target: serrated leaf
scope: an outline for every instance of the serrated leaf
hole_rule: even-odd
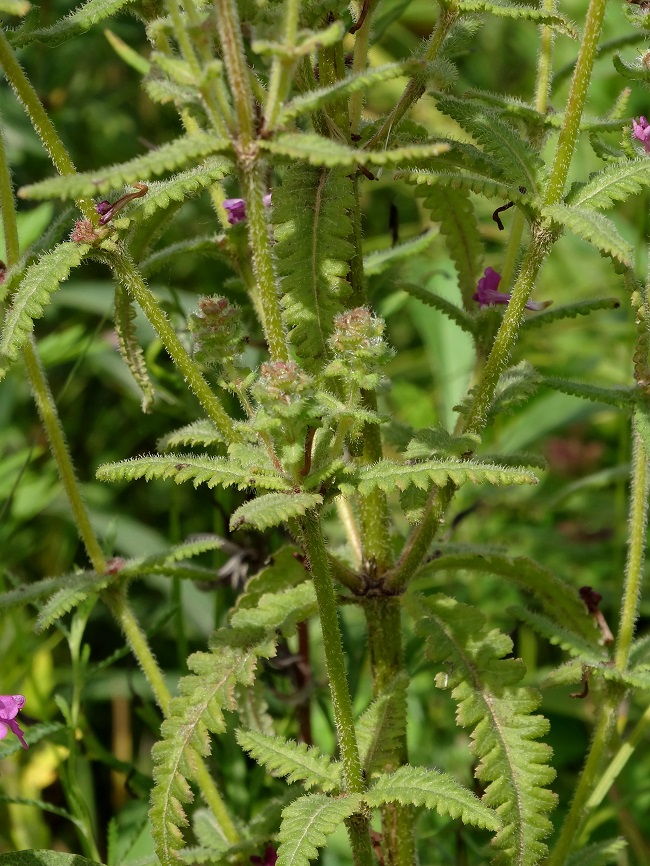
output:
[[[273,553],[268,562],[261,570],[249,578],[242,593],[238,597],[233,612],[254,607],[258,604],[263,595],[269,593],[277,593],[299,584],[309,579],[309,574],[300,560],[297,556],[298,548],[291,546],[287,546]]]
[[[613,222],[595,211],[562,205],[545,206],[542,210],[542,215],[566,228],[579,237],[594,245],[604,254],[616,260],[626,267],[630,267],[633,259],[633,253],[631,245],[621,236]]]
[[[45,738],[49,738],[53,735],[66,730],[67,725],[57,721],[31,725],[24,730],[24,738],[28,746],[33,746]],[[8,737],[0,743],[0,761],[21,750],[22,746],[19,740],[15,737]]]
[[[407,607],[416,621],[416,633],[425,638],[427,656],[443,670],[435,680],[439,687],[450,690],[458,705],[457,724],[471,729],[472,749],[480,761],[475,773],[479,780],[488,784],[482,802],[498,811],[503,827],[493,840],[498,866],[532,866],[545,856],[547,850],[543,840],[553,828],[546,814],[555,806],[555,796],[546,787],[556,775],[549,765],[551,749],[537,740],[549,730],[547,720],[534,713],[540,701],[537,691],[518,685],[526,670],[519,659],[505,658],[512,651],[512,640],[496,630],[490,630],[481,611],[441,595],[432,597],[412,596]]]
[[[625,839],[619,837],[602,842],[595,843],[587,846],[581,850],[572,853],[567,857],[566,866],[609,866],[620,862],[620,855],[627,848],[627,843]]]
[[[573,38],[579,38],[575,26],[562,15],[553,14],[539,8],[521,4],[508,5],[491,2],[491,0],[460,0],[459,7],[461,14],[472,14],[487,12],[498,17],[502,17],[527,20],[539,25],[544,25]]]
[[[501,829],[501,822],[497,813],[484,804],[469,790],[461,785],[450,776],[441,772],[422,767],[402,766],[392,774],[383,774],[364,796],[370,806],[377,806],[390,802],[398,802],[404,805],[425,806],[436,811],[441,815],[448,815],[453,819],[461,819],[464,823],[495,831]]]
[[[444,143],[416,144],[385,151],[370,151],[352,148],[344,144],[313,133],[283,133],[268,141],[260,141],[260,147],[268,152],[291,161],[300,160],[316,166],[339,167],[351,167],[359,165],[396,165],[435,157],[449,150],[449,145]]]
[[[429,190],[422,187],[442,187],[457,191],[471,192],[490,199],[498,199],[504,202],[512,201],[532,209],[536,203],[534,197],[513,184],[479,174],[465,171],[449,171],[443,166],[440,171],[433,171],[397,172],[397,177],[417,186],[416,195],[429,195]],[[424,205],[428,206],[425,200]]]
[[[403,243],[395,245],[383,250],[378,250],[365,255],[363,261],[364,273],[368,276],[379,275],[389,268],[420,253],[424,253],[438,235],[438,229],[430,229],[419,236]]]
[[[412,485],[425,490],[431,482],[443,487],[449,480],[458,486],[467,482],[498,484],[538,484],[538,478],[529,470],[507,468],[492,464],[484,464],[477,461],[446,460],[434,461],[424,461],[416,464],[398,463],[388,460],[384,460],[358,470],[358,491],[364,496],[376,488],[388,493],[396,490],[403,490]]]
[[[328,835],[332,834],[343,821],[359,809],[361,801],[360,795],[350,795],[339,798],[333,798],[323,794],[314,794],[301,797],[284,809],[279,833],[280,845],[278,851],[277,866],[305,866],[318,856],[318,849],[324,846]]]
[[[124,212],[128,217],[136,220],[150,217],[157,209],[165,209],[173,202],[183,202],[200,192],[214,183],[232,173],[233,169],[232,163],[224,157],[214,156],[195,167],[179,173],[166,180],[151,182],[146,196],[138,200],[131,210]]]
[[[289,783],[301,781],[307,789],[318,787],[323,793],[339,788],[341,780],[341,768],[315,746],[308,747],[306,743],[300,743],[277,736],[267,736],[251,731],[237,730],[236,735],[240,746],[259,764],[263,765],[269,773],[277,777],[286,777]]]
[[[407,283],[399,282],[399,288],[406,292],[411,296],[444,314],[452,321],[456,323],[461,329],[473,335],[475,334],[475,328],[474,319],[465,313],[466,312],[453,303],[429,290],[411,283]]]
[[[34,328],[34,320],[40,318],[53,293],[58,289],[61,282],[65,281],[74,267],[79,266],[90,245],[64,242],[45,255],[27,269],[14,295],[6,316],[0,342],[0,355],[5,356],[0,362],[0,369],[6,368],[7,362],[15,360],[21,348],[27,341]]]
[[[231,148],[230,142],[204,133],[197,133],[180,137],[128,162],[107,167],[95,171],[51,178],[21,188],[18,193],[21,198],[40,199],[60,198],[69,200],[109,193],[135,181],[145,181],[150,177],[180,168],[187,164],[211,153],[222,152],[229,152]]]
[[[230,528],[232,532],[243,525],[249,525],[261,530],[287,522],[292,519],[302,516],[308,511],[315,508],[323,502],[322,496],[318,494],[306,493],[270,493],[260,496],[237,508],[230,518]]]
[[[53,45],[84,32],[100,21],[113,15],[134,0],[87,0],[87,2],[80,5],[69,14],[49,27],[18,32],[13,41],[15,45],[22,46],[37,40],[47,45]]]
[[[92,572],[80,572],[68,584],[53,595],[41,608],[35,624],[36,631],[41,631],[47,628],[58,619],[83,602],[90,596],[98,593],[116,580],[113,574],[98,575]]]
[[[138,341],[135,326],[136,311],[134,303],[130,295],[122,284],[118,283],[115,288],[115,299],[114,322],[120,353],[130,371],[142,394],[141,407],[144,413],[150,413],[154,398],[154,388],[148,373],[143,350]]]
[[[581,315],[587,315],[595,311],[607,309],[618,309],[620,306],[620,299],[611,297],[595,300],[588,300],[557,307],[552,307],[526,319],[521,326],[527,330],[543,326],[552,322],[570,318],[574,318]]]
[[[638,387],[605,387],[572,381],[558,377],[545,377],[541,380],[544,385],[560,392],[592,401],[622,408],[631,407],[636,401],[638,394]]]
[[[582,634],[564,625],[559,625],[555,620],[538,612],[535,612],[518,605],[510,607],[511,612],[548,640],[552,645],[559,646],[565,651],[582,662],[596,666],[608,659],[606,652],[592,640],[585,639]]]
[[[73,573],[57,577],[45,578],[39,581],[23,585],[7,591],[0,594],[0,611],[6,610],[33,602],[62,588],[71,580],[75,579],[78,572]]]
[[[650,185],[650,170],[647,157],[633,160],[628,160],[622,163],[612,163],[600,171],[590,176],[589,180],[583,185],[572,188],[565,200],[567,205],[573,207],[603,210],[611,208],[616,202],[621,201],[638,192],[644,187]]]
[[[383,769],[386,761],[395,758],[397,744],[403,741],[406,731],[406,721],[408,676],[402,672],[392,680],[381,694],[377,696],[363,713],[356,724],[356,730],[360,759],[368,780],[374,771]]]
[[[518,98],[498,93],[473,88],[465,91],[465,97],[471,99],[479,99],[495,107],[506,115],[518,118],[530,124],[531,128],[540,127],[559,129],[564,125],[564,114],[560,112],[543,114],[537,111],[534,106]],[[613,130],[618,129],[622,126],[622,122],[618,120],[583,117],[580,124],[580,130]]]
[[[292,489],[290,483],[276,474],[268,473],[261,467],[247,467],[238,462],[219,457],[196,456],[189,454],[151,455],[110,464],[104,464],[98,468],[96,476],[99,480],[106,481],[134,480],[142,478],[146,480],[172,478],[178,484],[191,480],[195,487],[206,482],[209,488],[221,485],[225,487],[234,486],[241,490],[258,486],[262,489],[273,490],[285,490]]]
[[[250,630],[262,629],[267,632],[273,632],[279,629],[286,637],[294,632],[297,624],[308,619],[317,612],[317,605],[315,592],[312,581],[305,581],[295,586],[279,592],[273,592],[262,595],[255,606],[237,609],[230,618],[230,622],[233,629],[245,631]]]
[[[158,450],[162,451],[181,446],[191,446],[202,447],[223,444],[225,440],[213,423],[206,419],[202,419],[184,426],[163,436],[157,443]]]

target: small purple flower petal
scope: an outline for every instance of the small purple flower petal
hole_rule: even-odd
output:
[[[478,281],[477,290],[472,299],[477,301],[481,307],[499,304],[506,304],[511,300],[511,295],[498,291],[498,287],[501,280],[501,275],[496,271],[489,267],[484,270],[484,276]],[[537,311],[542,310],[551,305],[552,301],[539,302],[528,300],[525,306],[528,310]]]
[[[96,205],[96,212],[101,216],[105,215],[112,207],[112,205],[108,200],[103,200]]]
[[[650,153],[650,125],[645,117],[641,116],[638,120],[634,119],[632,121],[633,133],[633,137],[642,142],[646,153]]]
[[[21,695],[0,695],[0,739],[4,739],[10,729],[18,738],[24,750],[28,748],[27,744],[24,739],[23,732],[15,719],[19,711],[25,705],[25,698]]]
[[[264,195],[262,200],[265,207],[270,207],[272,203],[272,193],[268,193]]]
[[[246,212],[246,204],[244,200],[245,199],[237,198],[223,200],[223,208],[227,211],[229,224],[234,225],[245,220],[247,215]]]

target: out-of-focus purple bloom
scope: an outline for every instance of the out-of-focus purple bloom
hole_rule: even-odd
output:
[[[634,119],[632,120],[633,132],[633,137],[639,140],[643,143],[646,153],[650,153],[650,125],[645,117],[641,116],[638,120]]]
[[[107,212],[111,210],[112,206],[111,202],[107,201],[108,200],[103,200],[96,205],[96,211],[100,216],[104,216]]]
[[[484,276],[478,281],[477,292],[473,295],[473,299],[477,301],[481,307],[499,304],[506,304],[511,300],[511,295],[497,290],[501,280],[501,275],[489,266],[484,272]],[[539,302],[528,300],[526,304],[526,309],[537,311],[542,310],[549,306],[552,302],[551,301]]]
[[[278,858],[277,851],[271,844],[267,845],[263,858],[255,855],[250,857],[250,861],[256,866],[274,866]]]
[[[228,221],[230,225],[234,225],[245,220],[247,215],[246,212],[246,204],[243,198],[224,199],[223,205],[228,215]]]
[[[0,739],[4,739],[10,729],[18,738],[24,750],[28,748],[23,733],[16,720],[17,713],[23,708],[26,699],[21,695],[0,695]]]
[[[228,221],[230,225],[234,225],[247,219],[246,202],[241,198],[225,199],[223,205],[228,215]],[[271,206],[272,200],[272,194],[268,193],[263,196],[263,204],[267,207]]]

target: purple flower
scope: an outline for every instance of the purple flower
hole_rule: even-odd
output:
[[[645,117],[641,116],[638,121],[635,119],[632,120],[633,132],[633,137],[643,142],[646,153],[650,153],[650,125]]]
[[[224,199],[223,206],[227,212],[229,225],[234,225],[245,220],[247,216],[245,200],[240,198]],[[268,207],[271,205],[272,193],[264,194],[262,199],[264,206]]]
[[[270,844],[266,848],[263,857],[257,856],[252,856],[248,859],[256,866],[274,866],[278,858],[276,849]]]
[[[0,695],[0,739],[4,739],[10,729],[18,738],[24,750],[28,748],[27,744],[24,739],[23,732],[15,719],[18,713],[23,707],[25,703],[25,698],[21,695]]]
[[[96,205],[96,212],[101,216],[103,216],[111,210],[112,206],[111,202],[107,201],[108,200],[103,200]]]
[[[481,307],[499,304],[506,304],[511,300],[511,295],[498,291],[498,287],[501,280],[501,275],[495,271],[490,266],[484,270],[484,276],[478,281],[477,292],[473,295],[473,299],[477,301]],[[542,310],[549,306],[552,301],[538,302],[530,300],[526,304],[526,309],[537,311]]]

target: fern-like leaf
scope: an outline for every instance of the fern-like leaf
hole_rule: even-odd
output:
[[[53,734],[66,730],[66,725],[60,722],[47,722],[29,726],[24,733],[24,739],[28,746],[32,746],[46,738],[51,738]],[[0,760],[3,760],[23,748],[20,742],[16,737],[8,737],[0,743]]]
[[[64,587],[76,579],[78,572],[56,577],[45,578],[39,581],[19,586],[0,594],[0,612],[13,608],[36,602],[40,599]]]
[[[317,612],[317,605],[314,587],[312,581],[303,581],[296,586],[288,588],[280,592],[272,592],[262,595],[254,607],[237,609],[233,614],[230,621],[233,629],[245,631],[263,630],[267,632],[281,631],[286,637],[295,632],[296,624],[306,620]]]
[[[532,195],[522,191],[525,187],[519,187],[514,184],[475,173],[462,171],[448,171],[444,165],[439,171],[396,172],[396,176],[418,186],[417,195],[430,195],[429,190],[423,187],[442,187],[461,192],[471,192],[489,199],[498,199],[504,202],[512,201],[529,209],[534,208],[535,200]]]
[[[43,605],[36,620],[35,629],[41,631],[47,628],[53,623],[74,608],[78,606],[90,596],[97,593],[112,583],[116,578],[111,574],[99,576],[92,572],[80,572],[75,578],[57,592]]]
[[[559,646],[566,652],[583,662],[595,666],[608,660],[607,653],[592,640],[587,639],[581,634],[564,625],[559,625],[555,619],[540,613],[529,610],[516,604],[510,608],[512,613],[549,641],[552,645]]]
[[[411,296],[442,313],[446,316],[463,330],[473,335],[475,332],[475,320],[455,304],[423,287],[410,283],[404,283],[400,282],[399,287],[405,291]]]
[[[14,44],[21,47],[33,41],[37,41],[49,45],[56,44],[85,32],[95,24],[115,14],[134,0],[87,0],[68,15],[49,27],[32,30],[21,31],[14,36],[13,40]]]
[[[296,167],[287,170],[283,184],[274,194],[275,249],[282,282],[284,311],[296,353],[308,370],[328,353],[327,341],[333,329],[333,317],[342,310],[349,288],[346,277],[353,251],[348,239],[352,230],[349,212],[354,206],[352,184],[342,171]]]
[[[542,381],[544,385],[560,392],[592,401],[622,408],[629,408],[635,403],[638,393],[638,389],[634,387],[605,387],[583,383],[575,382],[558,377],[545,377]]]
[[[574,25],[563,16],[551,13],[533,6],[516,4],[510,5],[492,2],[492,0],[460,0],[459,7],[460,14],[467,14],[471,15],[484,12],[500,17],[527,20],[536,24],[547,26],[573,38],[579,38]]]
[[[447,249],[455,265],[464,308],[470,309],[480,273],[483,254],[483,245],[473,207],[468,193],[463,190],[456,190],[441,186],[430,187],[429,194],[424,201],[424,205],[430,212],[434,221],[440,223],[440,231],[445,236]]]
[[[588,300],[557,307],[553,307],[538,314],[527,318],[521,326],[527,330],[547,325],[552,322],[583,315],[587,315],[595,311],[607,309],[618,309],[620,306],[620,299],[611,297],[597,300]]]
[[[404,260],[426,251],[438,233],[438,229],[430,229],[419,236],[403,243],[395,245],[383,250],[378,250],[370,253],[364,257],[364,273],[368,276],[379,275],[389,268],[400,263]]]
[[[390,802],[398,802],[404,805],[425,806],[429,809],[434,809],[441,815],[448,815],[453,819],[460,818],[464,823],[495,831],[501,829],[501,822],[497,813],[479,800],[474,793],[461,785],[449,775],[423,767],[402,766],[392,774],[382,774],[364,797],[370,806],[377,806]]]
[[[229,142],[204,133],[197,133],[190,136],[182,136],[126,163],[106,167],[97,171],[52,178],[23,187],[19,191],[19,197],[39,200],[44,199],[59,198],[68,200],[104,194],[136,181],[141,181],[179,168],[211,153],[228,152],[231,147]]]
[[[482,803],[497,810],[503,826],[493,841],[497,864],[532,866],[547,854],[543,840],[552,829],[547,814],[555,805],[555,797],[546,787],[556,775],[548,763],[551,749],[537,740],[549,730],[544,717],[532,715],[539,705],[539,696],[533,689],[517,686],[526,670],[520,660],[503,658],[512,651],[512,640],[495,630],[489,630],[481,611],[444,596],[413,597],[409,600],[409,610],[417,621],[416,632],[426,638],[427,653],[434,663],[444,665],[444,671],[436,677],[437,686],[452,689],[452,696],[458,703],[457,721],[462,726],[472,729],[473,750],[480,760],[476,773],[478,780],[488,784]]]
[[[213,423],[206,419],[202,419],[184,426],[162,437],[157,443],[158,451],[164,451],[181,446],[198,447],[203,447],[224,444],[224,439]]]
[[[246,503],[235,510],[230,519],[230,530],[234,530],[245,524],[263,530],[302,516],[308,511],[315,508],[322,503],[323,499],[320,494],[306,493],[270,493],[258,497]]]
[[[126,215],[137,220],[141,217],[148,218],[158,209],[167,209],[172,202],[182,202],[197,194],[210,185],[232,173],[233,167],[231,161],[219,156],[210,158],[198,166],[179,173],[164,181],[155,181],[150,183],[148,191],[145,197],[136,201],[131,210],[127,211]]]
[[[297,548],[290,546],[286,546],[275,552],[268,563],[258,572],[248,579],[243,592],[238,597],[233,611],[248,609],[255,607],[263,596],[269,593],[274,594],[298,585],[308,579],[309,575],[302,563],[296,558]]]
[[[150,815],[156,853],[163,866],[174,866],[180,861],[179,852],[183,844],[181,828],[188,825],[184,807],[194,799],[187,779],[193,779],[196,773],[196,755],[204,756],[209,753],[209,733],[221,733],[225,728],[224,710],[234,710],[236,706],[234,696],[236,684],[251,685],[259,656],[269,656],[274,652],[273,644],[268,641],[235,649],[218,640],[210,653],[196,653],[187,660],[193,675],[182,678],[179,685],[180,696],[172,700],[167,718],[162,725],[162,740],[155,745],[152,751],[154,766],[154,787],[151,797],[152,805]]]
[[[122,284],[118,283],[115,289],[115,310],[114,323],[121,355],[142,393],[141,409],[145,414],[151,410],[154,398],[154,388],[148,373],[143,351],[137,338],[135,326],[136,310],[131,297]]]
[[[367,778],[374,772],[384,768],[387,760],[394,759],[398,743],[402,742],[406,732],[406,692],[409,678],[403,673],[395,677],[387,687],[369,706],[360,717],[356,725],[357,740],[361,762]]]
[[[627,846],[626,840],[621,837],[593,844],[586,847],[569,855],[566,861],[566,866],[609,866],[620,862],[620,856]]]
[[[620,234],[612,221],[598,213],[584,208],[570,207],[563,205],[551,205],[543,208],[542,214],[556,223],[568,229],[577,236],[594,245],[601,253],[612,258],[624,266],[629,268],[633,259],[632,247]]]
[[[642,157],[634,160],[611,164],[602,170],[591,176],[585,184],[572,188],[565,200],[567,204],[573,207],[588,208],[603,210],[611,208],[617,201],[621,201],[638,192],[645,186],[650,185],[650,173],[648,169],[647,159]]]
[[[262,148],[277,157],[286,159],[291,162],[303,161],[315,166],[338,167],[353,167],[359,165],[397,165],[435,157],[449,150],[449,145],[445,143],[415,144],[384,151],[371,151],[357,149],[313,133],[282,133],[272,140],[259,142]]]
[[[360,795],[355,795],[335,798],[322,794],[313,794],[301,797],[288,806],[282,813],[282,822],[279,833],[280,845],[278,851],[277,866],[308,866],[309,861],[318,857],[318,849],[324,846],[328,835],[332,834],[342,822],[359,809],[361,800]]]
[[[20,283],[7,313],[0,341],[0,355],[4,356],[0,362],[0,379],[6,370],[9,363],[15,360],[21,348],[25,344],[34,328],[34,320],[41,317],[44,309],[48,304],[51,296],[67,278],[72,269],[78,266],[89,249],[89,245],[65,242],[44,255],[34,264],[27,269]]]
[[[286,777],[288,782],[301,781],[307,789],[317,787],[323,792],[333,791],[339,787],[341,780],[341,769],[339,764],[332,762],[331,758],[321,753],[317,747],[295,742],[279,736],[267,736],[251,731],[238,730],[237,739],[241,747],[259,764],[264,765],[270,774],[279,777]]]
[[[290,483],[276,474],[263,468],[263,461],[260,456],[261,467],[247,467],[238,462],[219,457],[196,456],[189,454],[152,455],[99,466],[96,475],[99,480],[112,482],[124,480],[134,480],[142,478],[147,480],[172,478],[178,484],[191,480],[195,487],[205,482],[210,488],[220,485],[225,487],[234,486],[241,490],[254,487],[269,490],[285,490],[292,489]]]
[[[477,461],[446,460],[436,461],[425,461],[414,465],[398,463],[388,460],[382,460],[375,464],[361,468],[358,472],[358,491],[364,496],[376,488],[388,493],[397,490],[403,490],[412,485],[424,490],[432,483],[443,487],[449,480],[458,485],[468,482],[502,485],[513,484],[534,484],[538,482],[537,477],[528,470],[507,468],[492,464],[484,464]]]

